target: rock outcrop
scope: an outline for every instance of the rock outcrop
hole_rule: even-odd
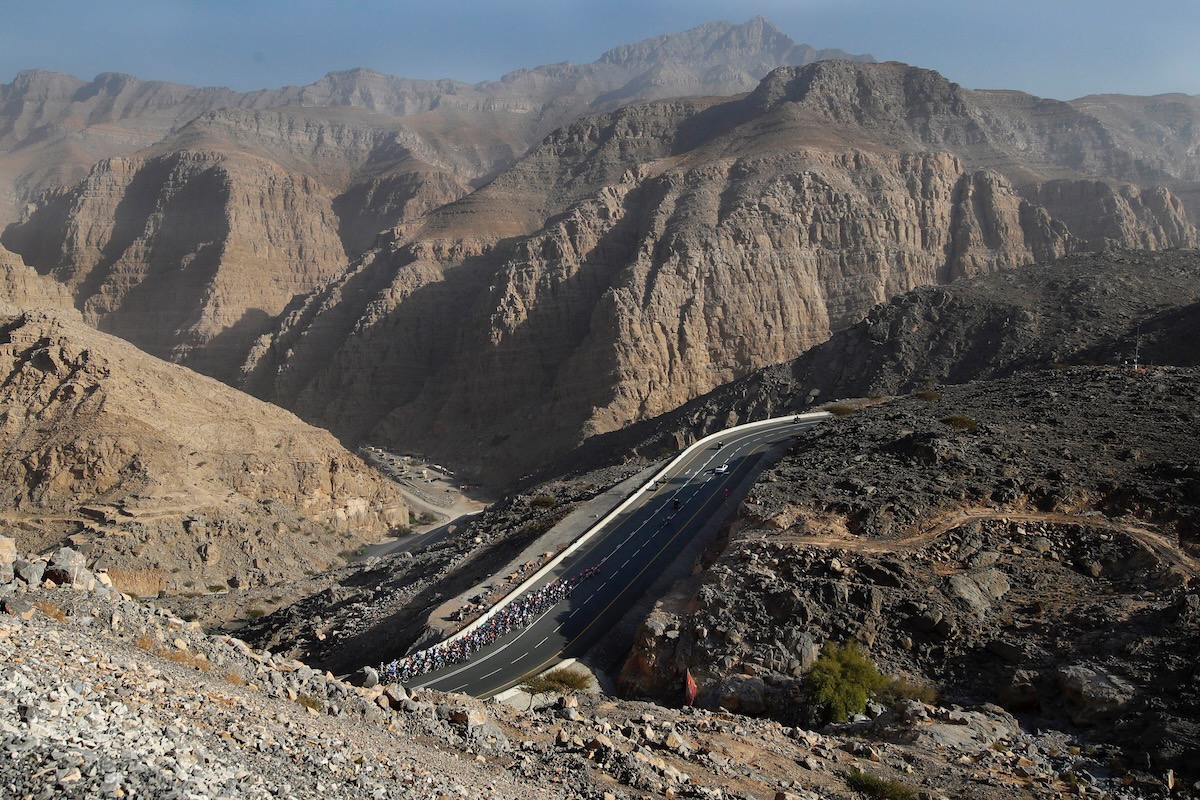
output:
[[[101,565],[144,576],[146,592],[204,592],[213,588],[278,582],[340,561],[339,552],[377,539],[393,527],[408,523],[408,512],[396,487],[339,446],[328,434],[305,425],[290,414],[178,366],[168,364],[54,311],[32,311],[4,318],[0,351],[0,437],[4,455],[0,484],[4,510],[0,522],[13,531],[23,552],[47,550],[68,539]]]
[[[657,415],[753,369],[799,355],[898,291],[1115,245],[1152,248],[1195,247],[1200,237],[1183,204],[1166,185],[1141,185],[1096,120],[1060,103],[1006,93],[969,92],[932,72],[900,64],[823,63],[774,71],[745,98],[662,102],[629,108],[564,127],[490,184],[406,229],[285,315],[279,332],[255,346],[244,386],[353,441],[365,437],[426,449],[491,480],[510,480],[593,435]],[[1180,182],[1162,170],[1163,183]]]
[[[700,686],[700,702],[746,713],[769,713],[796,721],[809,712],[802,680],[823,642],[856,639],[891,674],[901,674],[965,702],[995,702],[1064,727],[1085,726],[1094,741],[1120,744],[1129,758],[1147,758],[1159,768],[1191,769],[1200,748],[1200,682],[1191,664],[1196,657],[1200,476],[1194,465],[1200,446],[1194,424],[1200,411],[1200,378],[1194,368],[1073,368],[1021,372],[1008,379],[950,386],[861,408],[804,434],[782,461],[764,473],[740,508],[723,551],[680,593],[664,601],[643,627],[623,674],[623,690],[636,695],[674,699],[687,669]]]
[[[39,275],[35,270],[25,265],[17,255],[0,246],[0,314],[10,315],[17,313],[20,309],[53,308],[68,312],[74,311],[73,298],[67,287],[51,278]]]

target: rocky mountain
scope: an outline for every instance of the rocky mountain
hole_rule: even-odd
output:
[[[1065,104],[1013,93],[968,91],[935,73],[903,65],[829,61],[771,72],[748,96],[648,103],[564,126],[491,183],[403,229],[283,315],[279,330],[255,346],[242,385],[353,442],[365,438],[428,450],[488,480],[509,481],[593,436],[660,414],[758,367],[794,358],[896,292],[1112,246],[1158,249],[1200,244],[1195,220],[1171,186],[1190,192],[1188,159],[1168,148],[1151,161],[1120,145],[1101,119]]]
[[[294,297],[309,293],[372,245],[377,235],[460,197],[523,153],[549,131],[590,111],[661,97],[746,92],[773,66],[851,55],[798,45],[761,17],[739,26],[717,23],[613,50],[592,64],[539,66],[474,86],[453,81],[413,81],[360,69],[328,75],[313,85],[240,94],[104,75],[89,83],[51,73],[23,73],[0,92],[0,220],[27,203],[21,221],[4,232],[3,243],[29,264],[69,286],[87,321],[152,353],[232,382],[251,344]]]
[[[1027,371],[1086,365],[1161,364],[1200,367],[1200,354],[1194,344],[1200,334],[1200,255],[1193,251],[1117,251],[1078,254],[1053,262],[962,280],[950,286],[920,287],[872,308],[861,321],[835,334],[797,359],[766,367],[654,419],[594,439],[545,472],[551,475],[612,463],[634,452],[652,457],[733,424],[807,411],[838,399],[905,394],[940,384],[1009,377]]]
[[[379,226],[452,200],[468,191],[455,172],[470,172],[471,148],[456,150],[449,140],[435,147],[392,119],[357,111],[289,109],[281,111],[222,110],[206,113],[146,151],[101,161],[83,183],[45,198],[23,223],[8,230],[3,239],[28,262],[69,289],[87,321],[154,354],[221,377],[229,363],[237,363],[264,326],[296,296],[312,290],[338,271],[347,258],[347,248],[366,248]]]
[[[24,552],[41,552],[68,539],[100,566],[121,574],[125,591],[141,594],[223,591],[231,586],[276,583],[343,561],[338,553],[378,539],[390,529],[408,523],[408,512],[397,488],[339,446],[328,433],[311,428],[288,413],[176,365],[161,362],[118,339],[97,332],[79,321],[77,314],[45,310],[6,315],[0,328],[0,442],[4,455],[0,478],[3,506],[0,521]]]
[[[358,564],[312,581],[309,597],[245,630],[257,642],[340,668],[421,640],[420,631],[447,597],[467,598],[492,575],[518,569],[525,552],[555,551],[566,511],[594,520],[591,495],[700,434],[745,419],[809,409],[838,392],[865,395],[832,405],[839,417],[804,434],[749,485],[728,526],[713,535],[697,562],[676,565],[681,578],[643,620],[614,690],[620,695],[677,707],[688,672],[698,684],[698,705],[736,719],[765,716],[798,730],[822,730],[805,677],[827,644],[855,639],[884,671],[960,710],[957,744],[979,741],[968,715],[1011,715],[1013,731],[1087,740],[1081,751],[1108,764],[1075,777],[1094,786],[1109,779],[1131,785],[1150,773],[1184,791],[1200,778],[1200,684],[1198,678],[1200,471],[1200,376],[1196,359],[1200,261],[1198,253],[1109,251],[917,289],[882,305],[791,364],[772,367],[685,407],[661,421],[620,431],[614,459],[641,452],[623,465],[534,485],[487,510],[463,535],[419,553]],[[960,762],[988,791],[1058,790],[1034,777],[1043,754],[1033,751],[1004,763],[1005,742],[992,742]],[[881,741],[914,743],[936,715],[882,702],[854,727],[864,753]],[[611,651],[605,644],[582,659],[606,667]],[[651,431],[640,447],[628,438]]]
[[[1200,753],[1200,674],[1195,670],[1200,606],[1195,580],[1200,571],[1200,473],[1194,468],[1200,453],[1200,376],[1194,368],[1065,367],[940,388],[867,406],[804,435],[752,488],[717,555],[651,613],[622,675],[623,691],[638,696],[674,697],[689,668],[707,704],[794,721],[808,714],[802,679],[825,641],[858,640],[886,670],[935,687],[947,702],[998,704],[1038,727],[1086,731],[1091,741],[1119,747],[1126,762],[1141,758],[1158,770],[1194,774]]]

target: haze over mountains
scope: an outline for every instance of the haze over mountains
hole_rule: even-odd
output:
[[[282,405],[352,444],[366,441],[428,451],[488,481],[507,482],[592,436],[655,416],[752,370],[797,356],[896,291],[1110,246],[1160,248],[1197,246],[1196,97],[1088,97],[1068,104],[1007,91],[969,91],[928,70],[869,60],[813,61],[846,54],[798,45],[760,17],[743,25],[716,23],[612,50],[592,64],[537,67],[473,86],[447,81],[410,81],[361,70],[332,74],[314,85],[243,94],[102,76],[92,83],[28,72],[3,90],[3,159],[12,205],[29,204],[0,240],[30,266],[68,288],[87,323]]]

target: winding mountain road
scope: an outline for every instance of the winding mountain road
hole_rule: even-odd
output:
[[[594,565],[600,565],[599,575],[585,580],[571,594],[525,628],[508,634],[476,653],[471,660],[417,677],[409,685],[488,698],[519,684],[525,676],[539,673],[560,661],[580,655],[607,633],[725,502],[734,502],[729,493],[751,472],[760,456],[772,447],[795,436],[798,431],[822,422],[828,415],[807,415],[740,426],[701,441],[684,451],[639,497],[607,524],[590,534],[586,541],[522,591],[532,591],[559,578],[575,576]]]

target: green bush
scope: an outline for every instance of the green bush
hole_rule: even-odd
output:
[[[925,389],[914,392],[914,395],[919,398],[931,402],[935,402],[941,398],[941,392],[934,389]]]
[[[530,501],[530,507],[543,509],[552,507],[557,503],[554,497],[550,495],[540,495],[533,497]]]
[[[847,783],[850,788],[867,796],[881,800],[917,800],[919,795],[916,789],[898,780],[881,776],[874,775],[858,769],[854,769],[844,774]]]
[[[853,413],[856,409],[852,406],[847,404],[831,404],[833,405],[824,406],[821,410],[825,411],[837,417],[846,417]]]
[[[831,642],[826,643],[820,655],[806,677],[806,684],[816,705],[821,708],[828,722],[843,722],[855,714],[862,713],[870,696],[888,685],[888,680],[881,674],[857,642],[850,641],[841,645]]]

